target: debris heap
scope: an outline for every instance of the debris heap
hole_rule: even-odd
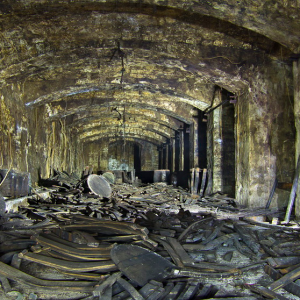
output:
[[[268,298],[287,299],[298,299],[300,295],[300,286],[297,280],[300,276],[300,256],[298,256],[300,226],[291,222],[287,225],[273,224],[280,216],[280,212],[263,209],[248,210],[238,207],[233,199],[220,194],[197,198],[186,190],[159,183],[143,186],[128,184],[113,184],[110,198],[101,197],[86,191],[84,185],[65,177],[66,185],[53,186],[45,191],[36,191],[28,200],[28,205],[19,208],[19,212],[7,212],[1,215],[0,253],[1,257],[0,279],[2,288],[2,299],[15,299],[17,294],[22,299],[121,299],[149,300],[170,299],[262,299]],[[257,222],[257,216],[263,217],[264,222]]]

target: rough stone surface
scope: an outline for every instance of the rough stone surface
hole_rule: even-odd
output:
[[[85,165],[92,165],[99,169],[109,169],[109,159],[116,159],[119,165],[125,159],[119,147],[124,139],[129,146],[125,152],[128,157],[128,168],[134,166],[133,148],[140,146],[141,152],[141,170],[156,169],[161,165],[170,169],[187,171],[194,166],[207,167],[205,155],[201,120],[206,109],[211,106],[216,87],[237,96],[237,102],[234,106],[235,124],[235,145],[229,147],[235,166],[235,188],[234,180],[227,186],[227,190],[236,190],[237,201],[248,206],[257,206],[267,199],[275,177],[284,182],[292,182],[295,165],[295,150],[298,154],[299,143],[295,145],[295,136],[299,136],[299,93],[298,62],[294,62],[294,75],[291,61],[299,59],[300,44],[299,23],[299,1],[252,1],[216,0],[195,2],[174,0],[168,1],[60,0],[31,0],[13,1],[7,0],[0,3],[0,101],[1,105],[0,120],[0,168],[9,168],[32,173],[33,182],[37,181],[39,176],[48,177],[56,169],[80,174]],[[219,167],[218,173],[209,167],[209,173],[215,185],[221,186],[224,167]],[[196,136],[193,130],[195,115],[199,121],[199,154],[195,144]],[[207,146],[208,163],[215,154],[215,163],[222,155]],[[165,161],[159,163],[158,146],[170,150],[162,156]],[[185,130],[183,139],[185,146],[180,147],[178,140],[180,130]],[[211,132],[212,136],[223,132],[221,127]],[[113,158],[109,149],[118,150]]]

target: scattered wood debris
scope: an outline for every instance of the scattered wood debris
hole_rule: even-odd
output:
[[[183,189],[159,183],[142,186],[127,184],[113,184],[110,198],[104,198],[88,192],[83,181],[60,174],[51,188],[48,198],[41,198],[41,191],[36,191],[28,200],[28,205],[19,208],[19,212],[7,212],[2,215],[0,221],[0,280],[4,299],[11,299],[17,296],[21,299],[113,299],[146,299],[150,300],[175,299],[296,299],[300,296],[300,255],[298,257],[300,228],[297,223],[275,224],[271,220],[282,218],[282,213],[268,209],[249,210],[240,208],[232,198],[219,194],[202,197],[197,197]],[[258,222],[255,218],[263,216],[264,222]]]

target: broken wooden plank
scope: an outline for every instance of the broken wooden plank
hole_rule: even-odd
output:
[[[220,245],[230,241],[239,236],[238,235],[237,233],[229,233],[231,234],[226,234],[222,235],[207,243],[206,244],[206,240],[205,243],[203,243],[199,244],[199,250],[212,250],[218,248]]]
[[[71,257],[83,259],[88,260],[110,260],[110,250],[109,248],[102,251],[92,251],[76,249],[60,243],[54,241],[46,238],[42,236],[38,236],[34,238],[39,244],[43,246],[53,250],[59,253],[61,253],[67,255]]]
[[[278,183],[278,179],[276,178],[275,178],[272,188],[270,192],[270,193],[267,203],[265,207],[267,209],[269,209],[270,205],[276,189]]]
[[[11,291],[12,289],[10,284],[6,276],[0,275],[0,278],[1,286],[4,292],[7,293]]]
[[[219,278],[226,277],[230,277],[235,276],[239,274],[239,273],[238,269],[237,272],[208,272],[200,271],[195,269],[189,268],[181,268],[179,269],[172,269],[171,271],[172,275],[179,277],[201,278],[212,277]]]
[[[113,246],[113,244],[107,243],[102,243],[95,247],[88,246],[87,244],[82,244],[71,242],[68,240],[66,240],[55,235],[49,232],[45,232],[47,233],[40,233],[39,235],[40,237],[44,237],[48,239],[67,246],[75,249],[88,251],[91,252],[109,253]],[[51,232],[54,230],[52,228]]]
[[[203,169],[202,178],[201,186],[200,191],[200,197],[203,197],[204,195],[205,188],[207,177],[207,169]]]
[[[129,293],[133,300],[143,300],[145,299],[130,283],[122,278],[118,278],[117,281],[118,284],[120,285]]]
[[[201,243],[204,245],[205,245],[209,243],[214,239],[215,239],[220,232],[224,224],[224,222],[222,221],[220,222],[216,222],[216,224],[214,224],[214,228],[215,227],[213,231],[206,240]]]
[[[264,270],[274,281],[276,281],[283,277],[282,276],[279,272],[270,266],[269,265],[265,265]],[[299,297],[300,297],[300,286],[297,284],[293,282],[291,282],[282,288],[289,292]]]
[[[165,292],[165,289],[163,288],[163,284],[160,282],[152,280],[150,280],[147,284],[140,289],[139,292],[145,299],[150,300],[158,300],[161,295]]]
[[[248,288],[252,291],[265,297],[270,298],[275,298],[281,300],[287,300],[289,299],[277,293],[262,286],[258,285],[244,284],[244,286]]]
[[[239,241],[240,240],[236,237],[234,237],[234,244],[236,248],[236,250],[247,257],[252,258],[256,258],[256,257],[252,251],[247,247],[248,248],[244,249]]]
[[[193,299],[196,294],[198,291],[200,286],[200,282],[188,282],[181,293],[180,294],[177,299],[184,300],[186,300]]]
[[[234,223],[234,227],[242,239],[245,244],[257,255],[255,256],[261,257],[264,253],[264,252],[260,245],[255,239],[251,230],[246,227],[236,223]]]
[[[212,221],[214,219],[211,217],[207,217],[209,218],[205,218],[197,221],[188,226],[180,235],[178,238],[178,241],[180,241],[184,239],[189,233],[197,227],[197,226],[202,225],[205,223]]]
[[[37,254],[29,252],[25,250],[19,254],[19,257],[26,260],[35,262],[39,263],[59,269],[68,271],[83,272],[94,271],[101,272],[105,272],[116,271],[117,269],[116,265],[110,260],[101,261],[93,262],[87,262],[69,261],[58,259]]]
[[[194,194],[195,193],[194,189],[195,175],[195,168],[192,168],[191,173],[190,189],[191,194]]]
[[[177,298],[182,291],[186,285],[186,283],[184,282],[177,282],[170,291],[168,295],[167,295],[165,299],[170,300],[172,300],[177,299]]]
[[[285,257],[271,257],[267,258],[267,261],[271,267],[276,268],[284,268],[288,267],[292,265],[295,265],[300,263],[300,256],[289,256]]]
[[[0,244],[0,252],[3,253],[12,251],[16,251],[20,250],[29,249],[31,246],[36,245],[36,242],[32,240],[28,239],[15,239],[11,240],[7,240]]]
[[[161,240],[159,240],[159,243],[161,243],[165,249],[169,254],[175,264],[179,267],[184,267],[184,265],[176,251],[172,248],[170,244],[165,241]]]
[[[167,237],[167,241],[171,246],[173,249],[177,254],[180,260],[183,264],[183,265],[187,264],[191,264],[190,265],[194,263],[194,261],[188,254],[184,249],[180,243],[177,240],[173,238]]]
[[[212,262],[206,262],[202,261],[197,263],[195,262],[191,264],[186,264],[186,267],[189,267],[192,272],[192,270],[196,270],[198,269],[203,271],[204,272],[224,272],[235,273],[239,273],[239,269],[229,265],[225,265]]]
[[[299,177],[300,173],[300,155],[299,155],[295,172],[292,189],[291,191],[287,209],[286,210],[286,214],[284,219],[284,223],[289,223],[295,199],[298,186]]]
[[[0,274],[12,280],[23,283],[30,286],[35,287],[40,287],[44,289],[51,288],[49,289],[57,290],[63,288],[65,292],[71,291],[92,292],[94,288],[95,283],[86,281],[69,281],[45,280],[36,278],[21,271],[1,262],[0,263]]]
[[[108,288],[112,287],[113,284],[121,277],[122,273],[120,272],[116,272],[106,279],[93,291],[93,295],[95,296],[99,296],[99,297],[103,295]]]
[[[172,282],[167,282],[166,286],[164,287],[165,291],[159,296],[157,300],[163,300],[167,299],[167,297],[170,293],[174,287],[174,283]]]
[[[253,225],[258,226],[269,228],[275,230],[288,231],[292,232],[293,231],[298,232],[300,231],[300,227],[299,225],[289,226],[281,225],[271,224],[268,222],[259,222],[249,219],[246,218],[242,220]]]
[[[283,276],[279,279],[272,283],[269,287],[269,289],[274,290],[276,290],[283,287],[297,279],[300,278],[300,267],[299,267],[294,270]]]

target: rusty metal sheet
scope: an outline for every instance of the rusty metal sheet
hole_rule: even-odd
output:
[[[114,262],[121,271],[132,281],[140,286],[144,286],[146,284],[151,280],[161,280],[166,277],[171,269],[175,267],[170,261],[154,252],[144,248],[138,246],[125,244],[121,244],[113,247],[111,251],[111,257]]]

